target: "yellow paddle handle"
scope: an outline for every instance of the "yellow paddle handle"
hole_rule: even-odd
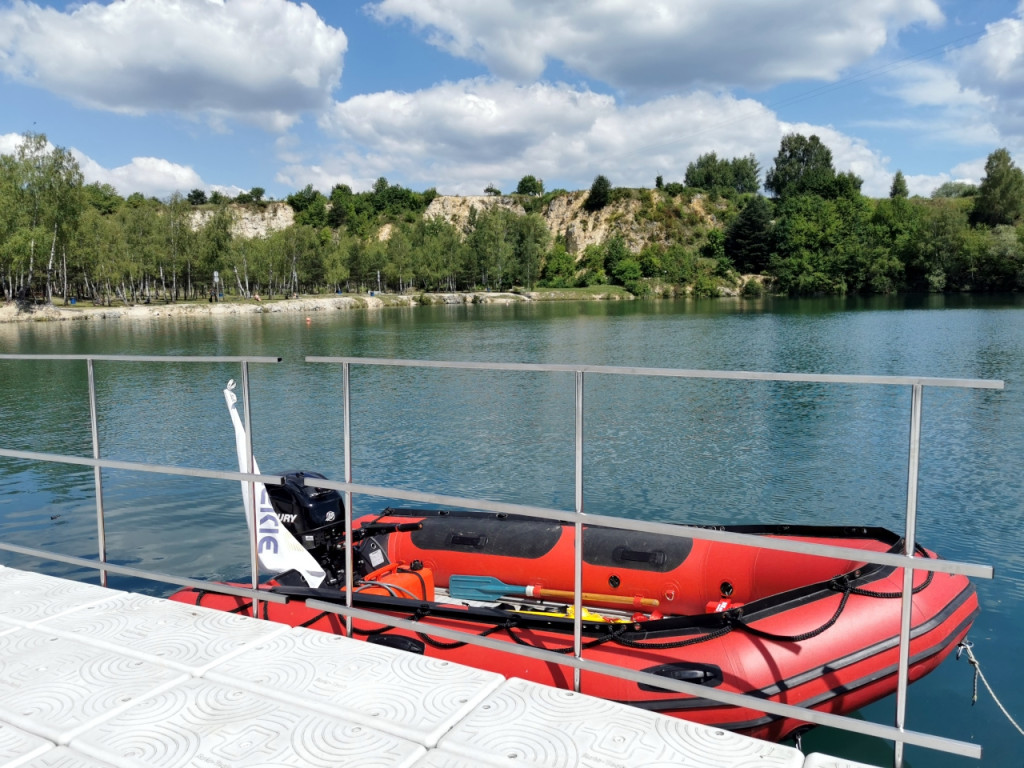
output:
[[[594,593],[581,593],[581,601],[591,603],[598,602],[612,604],[655,608],[660,605],[660,600],[653,598],[639,598],[626,595],[621,595]],[[535,586],[527,586],[526,591],[527,596],[538,597],[549,597],[563,599],[574,599],[574,592],[562,590],[548,589]]]

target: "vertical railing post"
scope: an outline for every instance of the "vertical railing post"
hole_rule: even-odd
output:
[[[94,459],[100,459],[100,448],[98,426],[98,415],[94,369],[94,362],[92,358],[87,358],[87,364],[92,452]],[[94,478],[97,518],[98,554],[100,563],[107,563],[107,554],[105,538],[105,521],[102,486],[102,469],[97,465],[94,469]],[[106,588],[108,581],[108,572],[101,567],[100,572],[100,584]]]
[[[342,365],[343,379],[343,439],[344,461],[344,478],[346,483],[352,483],[350,372],[350,365],[345,361]],[[353,581],[352,524],[353,520],[352,509],[353,494],[350,490],[346,490],[344,496],[345,533],[346,537],[345,556],[345,576],[346,606],[351,608],[353,601]],[[352,616],[345,616],[346,636],[352,637]]]
[[[919,475],[923,386],[916,382],[912,387],[908,471],[906,522],[904,549],[909,564],[904,569],[899,651],[898,682],[896,701],[896,727],[903,732],[905,727],[907,691],[909,679],[909,667],[914,571],[912,566],[916,545],[916,531],[918,480]],[[897,740],[894,750],[894,768],[902,768],[905,744]]]
[[[578,659],[582,658],[582,594],[583,590],[582,579],[582,556],[583,552],[582,523],[582,516],[584,508],[583,493],[583,444],[584,436],[583,425],[584,375],[583,371],[575,371],[575,508],[574,539],[574,654]],[[581,669],[574,667],[573,675],[575,692],[581,691]]]
[[[248,507],[246,511],[251,522],[250,560],[251,568],[251,581],[253,590],[258,590],[259,584],[259,568],[258,551],[259,527],[260,523],[257,517],[258,504],[255,494],[255,481],[248,480]],[[253,474],[255,465],[253,452],[249,382],[248,365],[246,361],[241,361],[241,372],[246,450],[246,470],[249,474]],[[252,604],[252,617],[258,618],[259,599],[254,596]]]

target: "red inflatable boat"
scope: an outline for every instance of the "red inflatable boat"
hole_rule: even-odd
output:
[[[583,658],[670,678],[833,713],[847,714],[896,691],[903,571],[896,568],[702,540],[590,527],[583,530]],[[573,668],[431,636],[431,627],[446,627],[522,646],[573,653],[573,526],[556,522],[475,512],[388,509],[371,519],[358,521],[354,534],[354,606],[417,621],[423,631],[413,632],[356,620],[354,637],[562,688],[573,686]],[[290,596],[286,604],[259,602],[261,618],[344,635],[344,618],[307,607],[306,599],[344,603],[344,533],[338,493],[305,488],[296,473],[285,486],[267,486],[279,518],[326,571],[322,585],[311,589],[297,573],[284,573],[263,587]],[[974,588],[966,577],[915,571],[909,677],[914,681],[934,669],[966,635],[979,608]],[[804,722],[584,671],[582,692],[771,740],[787,738],[807,727]],[[859,549],[867,553],[902,552],[902,538],[880,527],[735,526],[724,530]],[[242,614],[251,613],[251,600],[186,588],[172,596],[174,600]],[[922,548],[915,554],[922,559],[936,557]]]

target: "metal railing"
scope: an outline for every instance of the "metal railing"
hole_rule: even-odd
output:
[[[250,483],[249,497],[255,505],[255,482],[282,483],[283,477],[254,474],[249,386],[249,364],[279,364],[283,358],[262,356],[161,356],[30,354],[0,354],[0,360],[23,361],[85,361],[87,370],[92,458],[13,450],[0,448],[0,456],[28,460],[94,467],[99,566],[90,560],[57,554],[0,542],[0,549],[99,570],[101,584],[107,587],[107,573],[111,572],[134,577],[151,579],[179,585],[202,588],[207,582],[177,577],[167,574],[151,574],[145,571],[107,563],[105,521],[101,469],[115,469],[181,476],[233,480]],[[97,361],[128,363],[164,363],[239,364],[243,395],[248,469],[246,473],[128,462],[101,458],[95,379],[95,365]],[[250,596],[254,601],[254,613],[260,599],[282,602],[286,600],[256,592],[259,582],[258,547],[255,525],[250,538],[252,589],[248,591],[231,588],[229,593]]]
[[[574,686],[579,691],[581,672],[593,672],[768,713],[894,741],[894,766],[901,768],[906,744],[980,759],[982,749],[976,744],[905,730],[914,571],[933,571],[990,579],[994,574],[991,566],[951,561],[915,558],[917,499],[923,393],[925,387],[1003,389],[1003,381],[897,376],[857,376],[543,364],[447,362],[348,357],[306,357],[306,363],[342,366],[344,425],[344,481],[306,478],[307,485],[341,491],[345,496],[346,542],[352,542],[353,496],[363,495],[521,515],[574,524],[574,652],[572,656],[495,640],[450,629],[431,626],[429,634],[573,668]],[[583,447],[584,380],[587,375],[615,375],[698,379],[868,385],[903,386],[911,389],[910,426],[905,545],[903,554],[871,553],[858,549],[760,537],[728,531],[589,514],[584,511]],[[582,531],[584,524],[751,546],[794,553],[856,560],[904,569],[895,726],[887,726],[703,686],[587,660],[582,654]],[[354,483],[352,473],[351,366],[388,366],[469,370],[573,373],[575,385],[575,507],[570,511]],[[93,456],[88,458],[0,448],[0,456],[37,461],[93,466],[95,473],[99,562],[1,542],[0,549],[99,570],[105,585],[107,572],[249,597],[255,601],[285,602],[283,597],[257,589],[259,576],[255,534],[250,541],[252,586],[250,590],[107,563],[106,556],[101,470],[107,468],[249,482],[251,503],[255,504],[254,483],[283,483],[281,476],[254,474],[248,370],[249,363],[278,363],[281,357],[201,357],[82,355],[0,355],[0,360],[79,360],[87,363]],[[93,367],[94,361],[141,362],[240,363],[249,472],[232,472],[101,459]],[[386,616],[352,606],[352,550],[347,545],[345,606],[323,601],[306,601],[311,608],[344,615],[349,635],[353,618],[424,632],[423,624]]]

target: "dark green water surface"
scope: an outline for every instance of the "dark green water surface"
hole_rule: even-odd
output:
[[[606,365],[701,369],[1005,379],[1005,391],[926,389],[919,494],[918,539],[946,557],[995,565],[996,579],[978,584],[983,610],[971,634],[983,670],[1012,714],[1024,720],[1024,555],[1020,528],[1024,505],[1024,296],[899,299],[582,303],[439,307],[301,314],[0,325],[0,352],[190,355],[271,355],[285,358],[279,365],[251,365],[255,454],[264,472],[311,468],[341,480],[344,464],[340,366],[304,364],[305,355]],[[908,388],[638,378],[590,374],[585,377],[585,508],[588,512],[691,523],[766,522],[881,525],[902,531],[906,505],[910,392]],[[574,375],[353,367],[353,478],[360,483],[571,509],[574,501]],[[237,483],[105,470],[103,476],[110,561],[186,576],[238,579],[248,572],[245,526]],[[238,365],[95,363],[102,449],[105,458],[230,470],[235,468],[234,442],[221,391]],[[6,542],[95,558],[97,543],[92,470],[0,458],[0,536]],[[85,363],[0,361],[0,447],[91,456]],[[970,666],[951,660],[911,689],[907,727],[984,745],[983,766],[1017,766],[1023,742],[984,691],[972,708]],[[889,744],[818,730],[805,739],[805,748],[883,765],[892,760]],[[93,573],[0,553],[2,563],[92,581]],[[974,761],[910,748],[908,763],[919,768],[980,765]],[[111,585],[161,595],[168,588],[150,582],[112,578]],[[888,699],[864,711],[867,719],[891,723],[894,704]],[[358,498],[355,514],[383,507],[387,500]]]

